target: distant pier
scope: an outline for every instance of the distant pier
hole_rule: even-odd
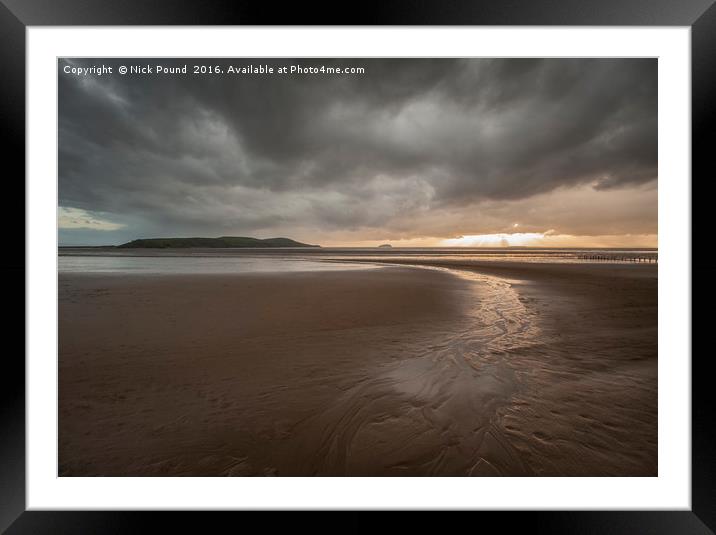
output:
[[[588,253],[586,254],[581,254],[577,255],[577,259],[594,261],[621,262],[648,263],[658,263],[658,254],[640,254],[636,255],[628,253],[620,254],[622,253],[610,253],[606,254],[602,253]]]

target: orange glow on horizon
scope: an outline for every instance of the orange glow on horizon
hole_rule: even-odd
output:
[[[433,236],[411,237],[390,237],[362,239],[331,239],[327,237],[313,241],[327,247],[376,247],[387,243],[393,247],[484,247],[488,248],[511,247],[579,248],[658,248],[658,238],[657,234],[582,235],[560,234],[553,230],[541,232],[500,233],[484,234],[466,234],[451,238]]]

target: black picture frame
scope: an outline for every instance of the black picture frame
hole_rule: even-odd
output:
[[[25,177],[25,31],[27,26],[132,25],[450,25],[687,26],[691,28],[692,92],[692,175],[698,178],[700,199],[709,197],[703,188],[716,175],[710,140],[716,124],[716,27],[716,7],[713,0],[522,0],[480,1],[472,0],[370,1],[348,7],[337,3],[331,5],[248,1],[125,0],[121,2],[82,0],[0,0],[0,120],[6,135],[2,152],[6,208],[0,212],[4,224],[7,256],[2,265],[6,309],[5,332],[18,339],[25,326],[25,236],[18,231],[18,221],[25,221],[25,188],[19,177]],[[714,533],[716,526],[716,442],[713,430],[713,389],[708,371],[709,351],[692,357],[692,510],[686,511],[478,512],[477,522],[498,522],[501,531],[512,532],[516,529],[541,533],[620,533],[689,534]],[[19,349],[4,352],[0,412],[0,530],[10,534],[31,533],[94,533],[145,532],[158,515],[164,532],[176,526],[209,533],[226,521],[228,514],[188,513],[25,511],[25,378],[24,337]],[[330,529],[362,529],[376,522],[375,512],[355,512],[339,523],[323,523]],[[708,261],[699,264],[692,259],[692,279],[695,274],[703,281],[715,272]],[[291,527],[319,528],[313,519],[303,515],[291,515]],[[693,220],[693,238],[704,237],[709,222]],[[706,284],[697,297],[705,303],[713,292]],[[694,317],[692,325],[707,326],[708,317]],[[425,516],[415,518],[424,526]],[[23,284],[11,282],[23,278]]]

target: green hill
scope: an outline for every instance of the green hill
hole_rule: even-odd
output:
[[[319,247],[321,246],[301,243],[287,238],[275,238],[261,239],[249,237],[226,237],[210,238],[195,237],[187,238],[158,238],[138,239],[122,244],[116,247],[123,248],[278,248],[301,247]]]

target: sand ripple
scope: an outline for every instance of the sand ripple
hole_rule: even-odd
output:
[[[439,343],[432,345],[416,356],[368,370],[358,383],[341,394],[332,405],[305,422],[306,434],[302,437],[299,428],[295,433],[314,448],[311,470],[315,475],[343,473],[359,474],[432,475],[528,475],[529,471],[497,423],[498,409],[507,405],[514,394],[520,390],[519,379],[509,362],[509,352],[516,347],[526,347],[533,343],[538,331],[533,318],[509,283],[480,274],[462,274],[473,282],[478,305]],[[324,431],[317,445],[312,434],[317,427]]]

